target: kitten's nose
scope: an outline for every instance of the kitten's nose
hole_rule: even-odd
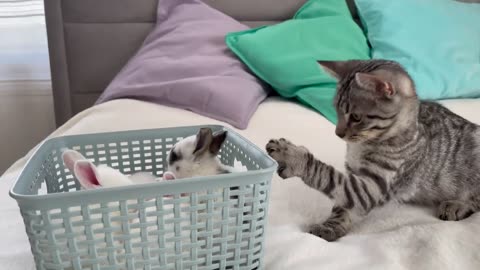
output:
[[[346,134],[345,130],[340,129],[336,129],[335,132],[338,137],[343,138],[347,135]]]

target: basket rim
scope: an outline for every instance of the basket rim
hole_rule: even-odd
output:
[[[165,127],[159,128],[139,129],[90,133],[84,133],[80,134],[59,136],[45,139],[39,145],[28,159],[18,175],[17,175],[8,195],[18,202],[27,200],[31,202],[48,199],[59,199],[67,197],[72,198],[82,196],[101,194],[112,194],[121,191],[132,191],[158,188],[164,186],[168,191],[169,187],[173,188],[178,185],[196,185],[200,182],[213,179],[222,179],[226,181],[233,178],[244,177],[274,173],[279,164],[259,147],[246,138],[230,128],[220,125],[187,125],[185,126]],[[131,132],[150,131],[158,131],[176,128],[200,128],[202,127],[219,128],[228,131],[247,143],[271,162],[271,166],[262,169],[218,175],[203,176],[181,179],[177,181],[160,181],[155,183],[137,184],[125,186],[112,187],[87,190],[78,190],[74,192],[65,192],[57,193],[28,195],[15,192],[16,187],[23,178],[26,172],[26,169],[30,164],[33,159],[38,158],[38,153],[50,144],[54,143],[57,140],[64,138],[71,138],[103,134],[101,135],[118,134]]]

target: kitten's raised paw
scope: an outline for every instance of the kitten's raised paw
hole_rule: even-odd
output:
[[[437,210],[437,215],[441,220],[452,221],[456,221],[464,219],[473,214],[473,212],[471,208],[466,204],[460,201],[451,200],[449,201],[445,201],[440,204]]]
[[[275,139],[270,140],[266,147],[267,153],[279,164],[277,171],[280,177],[285,178],[293,177],[294,176],[298,176],[297,173],[302,167],[302,163],[304,159],[304,154],[308,152],[303,147],[299,147],[293,144],[287,140],[283,138],[277,140]]]

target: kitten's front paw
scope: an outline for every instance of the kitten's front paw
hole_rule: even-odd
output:
[[[305,154],[309,152],[305,148],[297,146],[285,139],[283,138],[278,140],[274,139],[270,140],[266,147],[267,153],[279,164],[277,171],[280,177],[287,178],[295,176],[299,176],[298,173],[302,170],[303,162],[305,158]]]
[[[336,227],[332,226],[328,226],[324,224],[314,224],[316,225],[311,225],[308,231],[311,234],[317,236],[326,240],[327,241],[332,242],[337,240],[343,236],[345,235],[343,228]]]
[[[437,215],[441,220],[452,221],[456,221],[464,219],[473,214],[473,212],[470,207],[466,204],[460,201],[451,200],[449,201],[445,201],[440,204],[437,211]]]

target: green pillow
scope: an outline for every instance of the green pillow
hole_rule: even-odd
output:
[[[333,60],[370,59],[369,50],[366,38],[359,26],[353,20],[345,0],[310,0],[296,13],[293,19],[271,26],[265,26],[240,32],[230,33],[226,36],[226,42],[228,46],[258,77],[270,84],[281,96],[288,98],[295,98],[304,104],[310,106],[320,112],[331,122],[336,123],[336,113],[332,103],[335,94],[336,80],[321,69],[316,60]]]

